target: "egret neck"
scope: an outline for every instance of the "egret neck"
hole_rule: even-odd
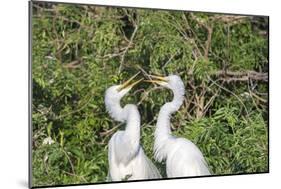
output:
[[[182,104],[184,99],[184,97],[181,92],[181,91],[176,89],[172,89],[173,93],[174,96],[172,101],[165,104],[161,107],[157,121],[156,130],[156,139],[163,139],[169,137],[171,134],[170,124],[170,120],[171,114],[172,114],[178,110]]]
[[[136,105],[130,104],[129,104],[124,107],[122,114],[124,114],[126,120],[126,124],[125,135],[127,135],[128,139],[129,137],[131,142],[132,147],[134,147],[139,146],[140,140],[140,123],[141,125],[140,115]]]

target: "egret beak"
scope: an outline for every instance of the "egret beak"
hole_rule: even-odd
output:
[[[137,81],[133,83],[126,87],[127,88],[131,88],[138,84],[139,83],[144,79],[142,78]]]
[[[163,83],[167,83],[168,81],[165,77],[152,75],[149,75],[149,77],[153,78],[150,80],[143,80],[146,82],[155,83],[161,85],[163,85]]]
[[[165,77],[153,75],[148,75],[152,78],[153,78],[157,79],[161,81],[168,82],[168,81]]]
[[[139,72],[133,76],[119,87],[117,90],[120,91],[123,89],[130,87],[132,87],[141,81],[142,79],[139,80],[131,84],[130,83],[135,77],[139,75],[140,72]]]

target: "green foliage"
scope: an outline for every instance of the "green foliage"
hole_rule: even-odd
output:
[[[165,11],[141,9],[127,9],[92,6],[33,2],[32,29],[32,70],[33,94],[32,107],[33,137],[32,156],[33,186],[105,182],[108,172],[107,147],[109,139],[116,130],[125,128],[111,119],[104,109],[104,92],[111,85],[121,83],[140,70],[150,73],[165,75],[178,73],[184,81],[186,89],[186,97],[182,108],[172,117],[172,127],[174,135],[189,139],[197,145],[203,153],[213,174],[231,174],[261,172],[268,171],[268,119],[267,97],[268,81],[251,79],[229,82],[228,78],[215,73],[224,70],[240,73],[251,71],[268,72],[268,23],[267,18],[257,17],[248,17],[175,11]],[[161,106],[172,98],[172,92],[142,83],[136,87],[122,100],[122,104],[137,103],[142,116],[141,143],[147,155],[158,167],[165,178],[165,164],[155,162],[153,158],[153,135],[158,114]]]

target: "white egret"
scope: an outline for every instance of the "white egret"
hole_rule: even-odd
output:
[[[117,131],[111,138],[109,142],[108,156],[109,162],[109,171],[108,180],[113,181],[130,180],[147,179],[162,178],[155,166],[151,161],[145,154],[140,144],[140,115],[136,105],[132,104],[128,104],[124,106],[124,108],[121,107],[120,102],[121,98],[130,91],[131,88],[142,80],[142,79],[135,82],[131,84],[128,84],[139,74],[136,74],[126,82],[121,85],[116,85],[112,86],[106,90],[105,98],[105,102],[106,108],[112,118],[120,122],[126,122],[126,127],[124,131]]]
[[[172,90],[174,96],[172,101],[164,104],[161,108],[158,116],[155,133],[154,156],[157,161],[161,162],[165,160],[166,162],[166,171],[167,177],[180,177],[195,176],[210,175],[206,162],[201,152],[196,145],[189,140],[172,136],[170,126],[170,120],[171,114],[175,112],[179,109],[182,104],[184,99],[185,89],[184,85],[180,77],[176,75],[172,75],[167,77],[151,76],[153,80],[147,80],[148,82],[152,82],[160,85],[164,87]]]

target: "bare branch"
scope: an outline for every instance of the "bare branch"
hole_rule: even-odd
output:
[[[208,34],[207,39],[205,43],[205,47],[204,58],[207,59],[208,59],[209,50],[211,46],[211,41],[212,37],[213,29],[212,27],[208,27]]]
[[[219,79],[227,82],[244,81],[248,81],[249,79],[259,81],[268,81],[268,73],[262,73],[254,71],[249,70],[247,71],[236,71],[238,72],[230,71],[226,71],[220,70],[215,72],[211,75],[214,75],[218,77],[222,77]]]
[[[164,64],[162,68],[165,68],[171,61],[179,52],[178,50],[177,52],[176,52],[170,56],[170,57],[166,63]]]
[[[138,25],[135,25],[135,28],[130,38],[130,40],[126,48],[123,52],[122,57],[121,55],[121,60],[120,65],[118,70],[118,74],[120,74],[123,68],[123,67],[125,56],[130,47],[132,46],[133,40],[135,36],[138,29]]]
[[[223,90],[231,94],[238,99],[239,102],[241,103],[245,110],[247,115],[249,115],[249,113],[247,109],[247,108],[243,102],[240,97],[239,97],[234,93],[228,89],[219,84],[215,81],[213,80],[209,77],[209,80],[218,87]]]
[[[63,149],[65,148],[61,148],[68,160],[71,166],[72,173],[75,175],[76,175],[75,171],[74,166],[69,156],[65,150]]]
[[[118,124],[112,128],[103,132],[101,132],[99,133],[101,137],[108,136],[106,135],[111,135],[112,133],[116,131],[116,129],[117,129],[124,123],[120,123]]]

